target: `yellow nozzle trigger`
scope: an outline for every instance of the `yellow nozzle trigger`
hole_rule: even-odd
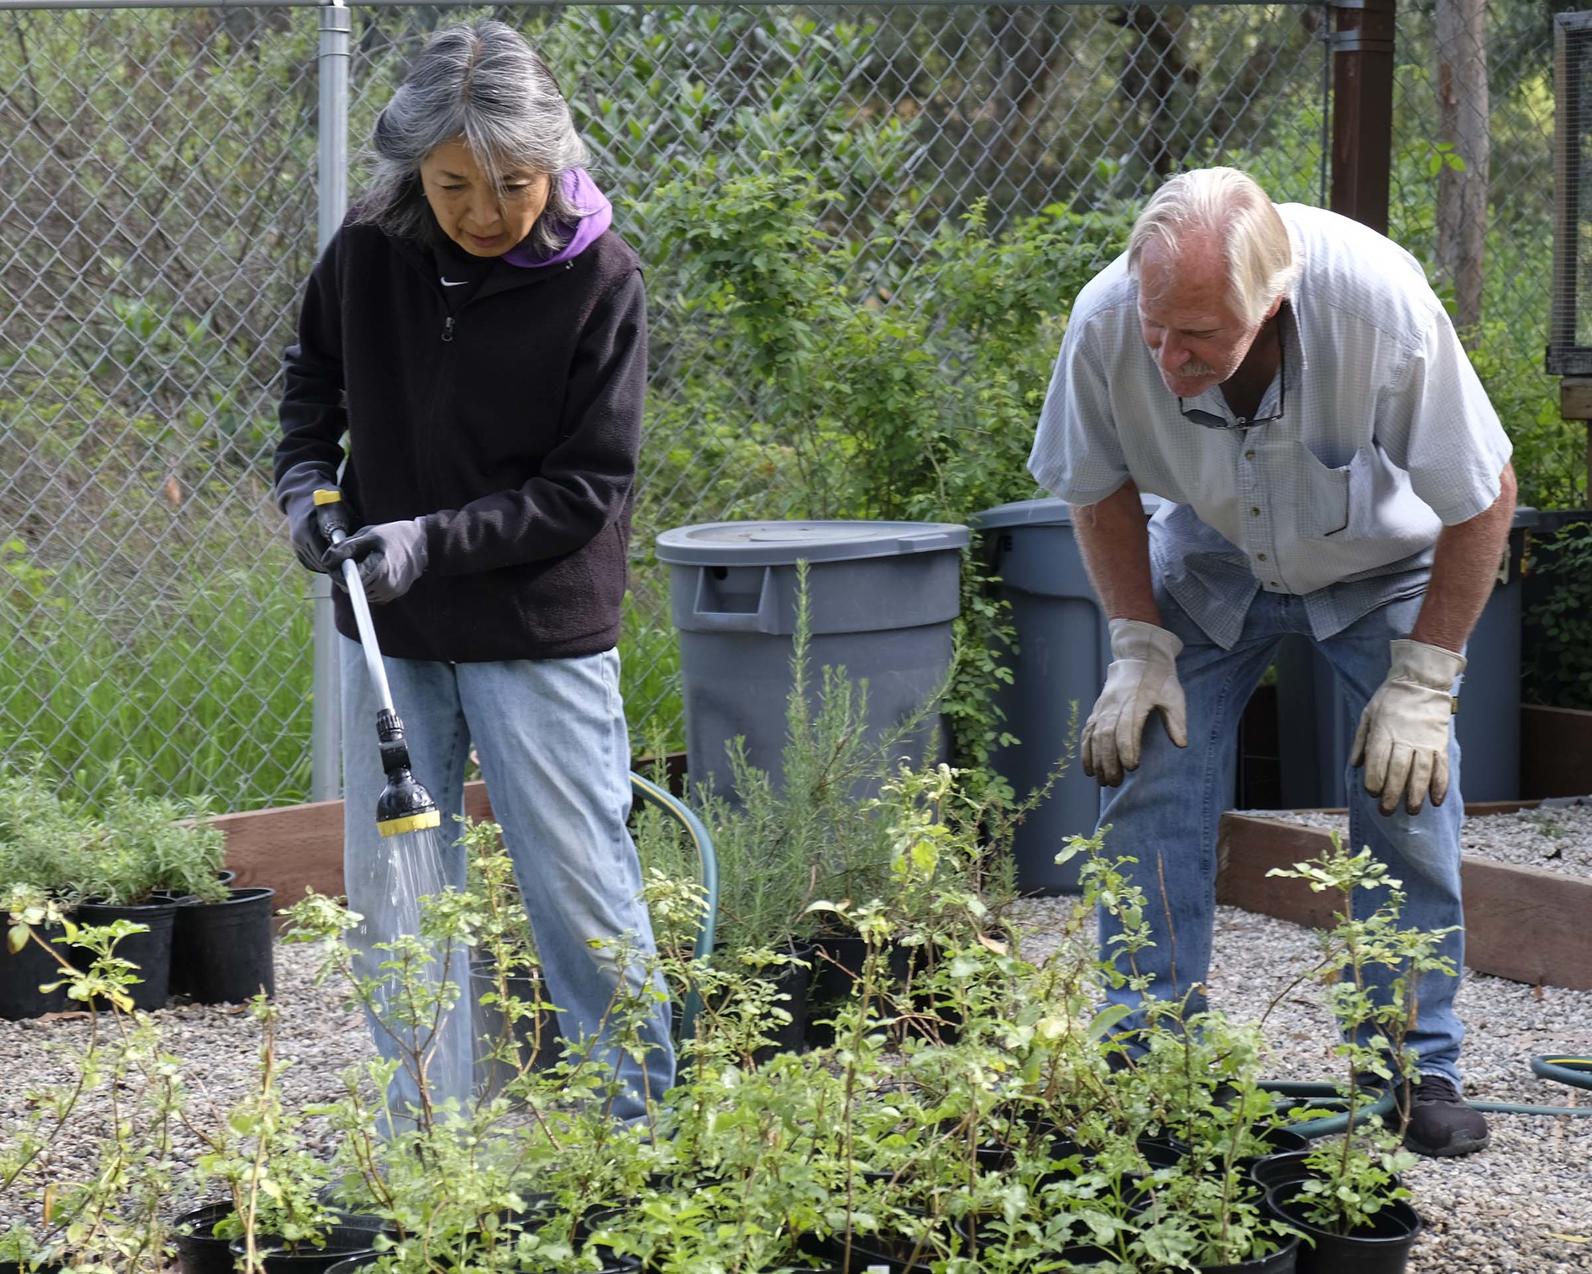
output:
[[[378,832],[383,838],[414,831],[440,827],[440,812],[434,810],[377,822]]]
[[[312,497],[313,503],[316,507],[342,502],[342,496],[340,490],[334,489],[319,488],[314,491]]]

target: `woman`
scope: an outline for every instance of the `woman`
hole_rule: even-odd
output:
[[[461,808],[466,761],[473,742],[530,916],[549,994],[566,1040],[594,1035],[619,988],[646,994],[640,973],[591,943],[626,938],[643,954],[654,950],[635,850],[626,829],[629,759],[617,651],[646,364],[645,301],[638,255],[610,229],[611,207],[581,167],[587,156],[552,74],[517,33],[497,22],[439,31],[422,52],[374,126],[375,179],[317,263],[304,298],[297,343],[287,349],[275,487],[302,564],[322,572],[353,556],[374,606],[375,627],[417,775],[436,795],[445,823]],[[353,911],[379,914],[378,900],[354,896],[380,846],[371,813],[384,780],[371,730],[377,710],[346,595],[338,592],[345,784],[345,869]],[[667,1005],[660,995],[648,1016],[646,1063],[614,1057],[622,1087],[614,1113],[632,1120],[673,1081]],[[316,531],[311,493],[338,484],[364,528],[333,550]],[[393,1095],[399,1111],[416,1096],[402,1074]],[[452,848],[446,870],[462,885],[462,852]]]

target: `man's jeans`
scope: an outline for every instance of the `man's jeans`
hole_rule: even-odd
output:
[[[619,688],[619,654],[610,651],[579,658],[457,664],[384,658],[396,710],[404,723],[414,776],[431,792],[442,813],[445,873],[456,888],[465,884],[464,853],[455,843],[467,761],[473,743],[531,923],[548,995],[560,1011],[559,1031],[566,1041],[595,1036],[620,987],[621,972],[611,945],[625,934],[633,956],[622,977],[627,995],[643,994],[641,961],[655,951],[635,847],[625,826],[631,804],[628,737]],[[382,898],[355,895],[384,846],[375,825],[376,800],[385,783],[375,733],[378,704],[359,643],[340,637],[345,797],[345,869],[351,909],[366,916],[367,943],[395,938]],[[674,1081],[668,1000],[651,1005],[644,1036],[649,1049],[645,1065],[607,1049],[625,1089],[613,1106],[616,1118],[630,1121],[644,1115],[644,1093],[656,1101]],[[418,1100],[413,1082],[401,1071],[389,1096],[399,1114]],[[469,1034],[470,1006],[462,999],[447,1028]],[[372,1023],[378,1049],[391,1060],[394,1041]],[[436,1094],[468,1102],[468,1090]],[[607,941],[610,950],[592,950],[593,940]]]
[[[1105,844],[1108,855],[1136,856],[1138,864],[1127,869],[1146,897],[1145,916],[1155,946],[1135,955],[1136,970],[1153,978],[1149,995],[1170,1002],[1190,997],[1190,1010],[1201,1009],[1211,953],[1218,824],[1234,793],[1236,728],[1246,705],[1282,637],[1297,633],[1313,641],[1301,598],[1259,591],[1252,602],[1239,640],[1229,652],[1214,644],[1163,590],[1156,591],[1165,626],[1185,643],[1176,667],[1186,696],[1189,746],[1180,750],[1169,741],[1158,713],[1145,726],[1141,765],[1119,788],[1101,788],[1101,825],[1111,825]],[[1401,924],[1427,930],[1462,925],[1459,834],[1463,815],[1459,746],[1450,732],[1450,787],[1442,807],[1426,802],[1419,814],[1382,815],[1358,768],[1347,773],[1350,850],[1369,845],[1407,894]],[[1389,671],[1391,639],[1408,636],[1420,607],[1420,596],[1391,603],[1317,645],[1332,665],[1353,723]],[[1443,939],[1440,953],[1453,961],[1456,976],[1424,975],[1418,986],[1418,1018],[1407,1040],[1422,1069],[1459,1081],[1458,1058],[1465,1029],[1453,1009],[1463,955],[1462,929]],[[1109,939],[1119,930],[1109,916],[1101,915],[1103,959],[1111,954]],[[1356,915],[1374,910],[1381,894],[1356,892]],[[1118,1002],[1137,1005],[1138,995],[1126,989],[1110,994]],[[1285,729],[1314,730],[1316,721],[1284,723]],[[1393,975],[1378,969],[1376,981],[1385,985]]]

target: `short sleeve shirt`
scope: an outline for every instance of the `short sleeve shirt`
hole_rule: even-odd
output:
[[[1041,485],[1074,505],[1091,505],[1111,495],[1127,480],[1167,501],[1150,522],[1151,559],[1156,578],[1214,641],[1228,649],[1237,641],[1250,602],[1259,589],[1302,596],[1315,637],[1329,637],[1380,605],[1424,590],[1438,531],[1484,512],[1496,499],[1512,446],[1418,261],[1389,239],[1347,218],[1303,205],[1278,205],[1301,271],[1282,311],[1282,366],[1252,419],[1234,417],[1219,387],[1181,403],[1166,387],[1140,334],[1136,286],[1121,256],[1086,285],[1075,303],[1043,408],[1028,468]],[[1211,429],[1186,417],[1185,410],[1213,413],[1231,426]]]

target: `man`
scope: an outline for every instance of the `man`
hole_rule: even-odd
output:
[[[1083,767],[1103,784],[1101,814],[1117,850],[1132,855],[1156,946],[1136,957],[1156,999],[1199,1003],[1210,954],[1218,818],[1232,796],[1236,722],[1283,635],[1301,633],[1325,653],[1359,722],[1350,762],[1364,777],[1350,784],[1350,837],[1388,863],[1408,894],[1404,922],[1428,930],[1461,925],[1459,752],[1450,723],[1465,643],[1488,597],[1515,506],[1510,444],[1418,262],[1388,239],[1344,217],[1301,205],[1274,205],[1249,176],[1218,167],[1176,176],[1155,193],[1134,225],[1128,249],[1078,295],[1040,420],[1029,468],[1042,485],[1070,503],[1082,554],[1109,621],[1113,661],[1081,739]],[[1460,1098],[1458,1060],[1464,1029],[1453,1008],[1459,977],[1428,975],[1420,982],[1417,1019],[1408,1037],[1422,1076],[1407,1092],[1407,1145],[1429,1155],[1467,1154],[1487,1145],[1486,1121]],[[1440,948],[1460,968],[1464,935],[1457,927]],[[1168,500],[1146,527],[1140,491]],[[1145,727],[1154,710],[1166,727]]]

